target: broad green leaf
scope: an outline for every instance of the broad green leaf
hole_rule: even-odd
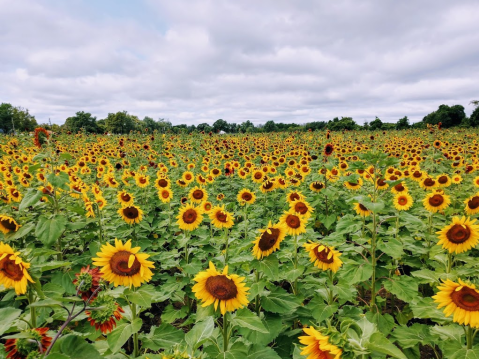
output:
[[[382,333],[377,332],[372,334],[370,338],[368,345],[367,343],[367,348],[372,351],[381,353],[386,354],[393,358],[404,359],[408,359],[400,350],[385,337]]]
[[[150,307],[153,299],[157,293],[152,285],[144,285],[135,291],[129,289],[125,291],[126,296],[130,301],[143,307]]]
[[[121,324],[116,328],[108,335],[107,340],[110,350],[114,353],[118,352],[121,348],[132,335],[136,333],[140,330],[142,325],[142,321],[140,318],[136,318],[132,323],[127,323]]]
[[[237,311],[235,316],[232,321],[232,325],[246,328],[263,333],[268,333],[268,330],[264,326],[260,318],[255,314],[246,308],[244,308]]]
[[[249,350],[247,359],[281,359],[281,358],[271,347],[255,344]]]
[[[161,321],[165,323],[170,323],[170,324],[174,322],[178,319],[183,318],[188,315],[188,309],[185,305],[179,309],[178,309],[172,306],[174,305],[169,304],[164,310],[162,314],[161,315]]]
[[[42,196],[42,192],[35,188],[29,188],[25,194],[19,206],[19,211],[22,211],[27,208],[39,202],[39,201]]]
[[[296,308],[300,305],[299,299],[293,295],[288,293],[282,288],[277,287],[267,296],[261,297],[261,304],[264,309],[268,311],[273,313],[277,313],[281,314],[290,313]]]
[[[21,315],[22,311],[18,309],[14,308],[6,307],[8,308],[1,308],[0,311],[0,335],[1,335],[7,331],[16,319]]]
[[[437,325],[431,328],[430,330],[432,334],[435,334],[439,336],[441,340],[453,340],[461,343],[462,345],[462,336],[464,336],[465,335],[463,327],[459,325],[455,324],[452,325],[438,326]]]
[[[267,329],[267,333],[263,333],[256,331],[250,330],[247,328],[239,328],[238,332],[246,338],[249,342],[266,346],[270,343],[281,333],[282,329],[282,320],[280,316],[273,314],[267,314],[262,320],[263,325]]]
[[[429,326],[422,324],[416,323],[409,327],[397,327],[392,334],[392,338],[404,349],[413,347],[419,343],[424,344],[431,342]]]
[[[193,349],[193,351],[197,349],[213,335],[214,327],[214,322],[213,317],[209,316],[206,320],[196,323],[193,327],[185,336],[185,340],[189,347]]]
[[[39,217],[37,226],[35,232],[35,234],[42,243],[47,246],[50,246],[54,244],[66,229],[67,218],[60,214],[55,214],[52,218],[48,218],[43,215]]]
[[[378,249],[383,252],[390,256],[391,258],[395,259],[399,259],[404,255],[403,246],[403,245],[399,240],[392,238],[386,242],[382,242],[382,241],[378,243]]]
[[[278,278],[279,270],[279,262],[275,255],[271,255],[267,257],[266,257],[261,260],[259,260],[255,267],[260,271],[268,278],[272,280],[276,280]]]
[[[338,305],[336,304],[329,305],[325,303],[320,299],[316,297],[307,305],[307,308],[310,309],[312,315],[317,322],[320,323],[330,318],[336,313],[338,309]]]
[[[6,236],[7,239],[12,240],[18,239],[23,237],[29,234],[35,227],[35,223],[31,223],[31,222],[21,226],[16,232],[9,232]]]
[[[369,280],[371,277],[373,272],[372,265],[366,262],[359,263],[352,261],[346,265],[344,265],[343,269],[339,272],[342,279],[350,284],[354,284],[365,281]]]
[[[463,348],[453,354],[450,358],[451,359],[479,359],[479,348],[473,349],[467,349]]]
[[[39,268],[42,272],[47,271],[58,268],[70,266],[72,263],[72,262],[52,261],[50,261],[50,262],[38,264],[39,265],[34,265],[35,268]]]
[[[146,335],[142,334],[141,339],[144,348],[146,348],[155,351],[162,349],[170,349],[175,345],[183,341],[185,337],[184,332],[172,326],[172,325],[163,323],[158,327],[151,327],[150,333]]]
[[[102,358],[98,351],[92,345],[88,343],[82,338],[73,334],[69,334],[62,337],[57,341],[52,349],[52,354],[62,354],[66,356],[70,359],[102,359]],[[46,357],[49,359],[50,356]]]
[[[415,299],[418,295],[418,285],[415,279],[407,276],[399,276],[384,282],[384,288],[390,292],[395,295],[400,299],[407,302],[410,302]]]

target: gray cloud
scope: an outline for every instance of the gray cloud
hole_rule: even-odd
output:
[[[469,114],[472,110],[469,102],[477,97],[477,81],[479,77],[479,26],[479,9],[475,0],[456,2],[441,0],[415,2],[342,0],[333,2],[272,0],[261,1],[221,1],[194,0],[127,2],[110,3],[112,10],[95,2],[15,1],[0,0],[0,43],[2,50],[0,54],[0,101],[29,108],[41,123],[50,118],[58,124],[79,110],[89,111],[100,119],[109,113],[124,110],[136,115],[169,118],[174,124],[212,122],[219,118],[234,122],[250,120],[260,124],[270,120],[301,123],[318,120],[329,120],[337,116],[351,116],[358,122],[369,121],[378,116],[384,121],[394,121],[406,115],[415,122],[442,104],[462,104]]]

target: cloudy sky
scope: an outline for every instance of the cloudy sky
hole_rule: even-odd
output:
[[[269,121],[303,123],[350,115],[359,123],[372,120],[377,116],[386,122],[395,122],[406,114],[414,123],[442,104],[462,104],[469,116],[473,108],[468,102],[479,98],[479,5],[477,0],[370,1],[344,0],[326,1],[292,0],[156,0],[0,0],[0,101],[28,108],[39,122],[63,123],[66,117],[83,110],[103,119],[108,113],[125,110],[140,117],[167,118],[174,124],[212,123],[219,118],[232,122],[252,121],[257,124]]]

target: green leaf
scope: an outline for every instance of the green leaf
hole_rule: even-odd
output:
[[[206,320],[196,323],[192,329],[185,335],[185,340],[190,348],[194,351],[198,348],[210,338],[212,337],[214,329],[214,320],[212,316],[209,316]]]
[[[250,348],[247,359],[281,359],[281,357],[271,348],[270,347],[257,344],[255,344]]]
[[[275,280],[278,278],[279,270],[279,262],[275,255],[271,255],[267,257],[266,257],[259,261],[257,265],[255,265],[259,271],[261,271],[266,277],[270,279]]]
[[[268,333],[268,330],[264,326],[260,318],[255,314],[246,308],[244,308],[237,311],[235,316],[232,321],[232,325],[246,328],[263,333]]]
[[[39,201],[42,196],[42,192],[35,188],[29,188],[25,194],[19,206],[19,211],[23,211],[24,209],[29,207],[39,202]]]
[[[108,345],[113,354],[118,352],[121,348],[132,335],[136,333],[140,330],[142,325],[142,321],[140,318],[136,318],[131,324],[129,323],[120,324],[117,328],[110,333],[107,338]]]
[[[238,332],[246,338],[249,342],[266,346],[270,343],[281,333],[282,329],[282,320],[280,316],[273,314],[268,314],[261,320],[268,333],[263,333],[256,331],[249,330],[248,328],[239,328]]]
[[[39,268],[42,272],[63,267],[69,266],[73,263],[72,262],[52,261],[48,262],[34,265],[35,268]]]
[[[63,172],[61,172],[56,175],[52,173],[47,176],[47,180],[52,186],[56,188],[60,188],[66,190],[70,190],[68,186],[66,185],[69,181],[69,177],[67,173]]]
[[[399,259],[404,255],[403,246],[403,245],[399,240],[392,238],[386,242],[382,242],[382,241],[378,243],[378,249],[383,252],[390,256],[391,258],[395,259]]]
[[[23,237],[29,234],[35,227],[35,223],[30,222],[30,223],[21,226],[19,230],[15,232],[9,232],[6,236],[7,239],[12,240],[18,239]]]
[[[464,331],[463,327],[456,324],[452,324],[454,325],[439,326],[435,326],[430,329],[431,333],[431,334],[435,334],[439,336],[440,339],[444,341],[449,340],[453,340],[461,343],[462,345],[462,336],[464,336]]]
[[[10,328],[15,320],[21,315],[22,311],[18,309],[12,308],[6,307],[8,308],[1,308],[0,311],[0,335],[1,335]]]
[[[175,308],[172,304],[169,304],[164,310],[162,314],[161,315],[161,321],[165,323],[170,323],[170,324],[174,322],[178,319],[183,318],[188,314],[188,309],[185,305],[179,309]]]
[[[49,359],[55,354],[62,354],[66,356],[70,359],[102,359],[102,358],[98,351],[91,344],[87,343],[84,339],[80,337],[75,335],[69,334],[62,337],[56,342],[52,350],[52,356],[49,355],[47,358]],[[57,358],[63,358],[58,356],[57,356]]]
[[[144,285],[135,291],[129,289],[125,291],[125,294],[130,301],[143,307],[150,307],[152,302],[153,298],[157,293],[152,285]]]
[[[390,292],[395,295],[401,300],[408,302],[410,302],[415,299],[418,295],[418,285],[415,279],[407,276],[402,276],[398,277],[395,277],[391,280],[386,280],[384,283],[384,288]]]
[[[451,359],[479,359],[479,348],[473,349],[467,349],[463,348],[453,354],[450,358]]]
[[[170,349],[175,345],[183,341],[185,337],[184,332],[172,326],[172,325],[163,323],[158,327],[151,327],[150,333],[146,335],[141,335],[141,340],[143,344],[143,348],[146,348],[151,350],[156,351],[160,349]]]
[[[404,359],[408,359],[400,350],[385,337],[382,333],[377,332],[372,334],[370,338],[368,345],[367,343],[367,348],[372,351],[382,353],[390,356],[393,358]]]
[[[415,346],[419,343],[424,344],[431,342],[429,326],[422,324],[416,323],[409,327],[397,327],[392,334],[392,338],[404,349],[410,348]]]
[[[283,314],[287,313],[291,313],[296,308],[300,305],[300,300],[293,295],[288,293],[282,288],[276,287],[271,292],[268,296],[261,297],[261,304],[264,309],[270,312],[275,313]]]
[[[338,304],[329,305],[323,302],[321,298],[315,297],[306,307],[310,310],[312,315],[317,322],[320,323],[330,318],[333,314],[337,312],[338,308]]]
[[[54,244],[66,229],[67,218],[60,214],[55,214],[52,218],[48,219],[43,215],[39,217],[37,226],[35,232],[35,234],[42,243],[47,246],[50,246]]]
[[[345,264],[343,268],[340,273],[341,278],[351,285],[369,280],[371,277],[373,272],[372,265],[369,263],[364,262],[360,263],[352,261],[346,265]]]

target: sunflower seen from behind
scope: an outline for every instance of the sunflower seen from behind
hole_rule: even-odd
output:
[[[193,280],[197,283],[193,286],[192,290],[196,298],[202,302],[202,308],[213,304],[216,311],[219,306],[222,316],[227,312],[233,312],[238,309],[245,307],[249,302],[247,297],[249,288],[245,287],[244,278],[234,274],[228,274],[228,266],[221,272],[217,270],[212,262],[209,262],[209,268],[197,274]]]
[[[129,287],[140,287],[142,283],[149,282],[153,275],[151,269],[154,269],[154,262],[146,260],[150,255],[144,253],[140,253],[140,247],[136,247],[132,248],[131,239],[124,243],[122,241],[115,238],[115,247],[108,243],[100,248],[100,252],[96,252],[98,257],[92,259],[95,266],[101,267],[100,270],[104,279],[114,284],[115,287],[121,285]]]
[[[439,236],[439,241],[436,245],[442,245],[443,248],[449,251],[449,253],[455,253],[457,254],[465,252],[476,246],[479,241],[479,225],[475,224],[477,220],[468,218],[464,217],[461,218],[453,216],[452,223],[446,226],[440,231],[436,232]]]
[[[271,221],[269,221],[268,226],[264,229],[260,229],[259,231],[261,234],[252,242],[254,246],[252,250],[253,254],[258,260],[268,256],[275,251],[279,249],[281,243],[284,239],[287,233],[287,229],[284,225],[279,223],[272,225]]]

